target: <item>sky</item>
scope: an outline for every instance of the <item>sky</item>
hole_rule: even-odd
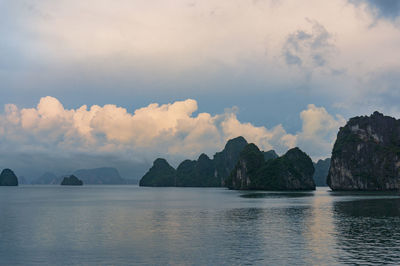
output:
[[[210,156],[222,149],[228,139],[241,135],[264,150],[275,149],[280,155],[296,145],[309,154],[313,160],[329,157],[338,131],[350,117],[370,114],[375,110],[400,118],[400,2],[396,0],[264,0],[195,1],[73,0],[0,0],[0,144],[0,149],[5,156],[0,158],[0,167],[14,168],[17,174],[33,177],[49,170],[60,174],[83,168],[114,166],[120,168],[124,177],[138,177],[156,157],[165,157],[175,166],[185,158],[195,159],[203,152]]]

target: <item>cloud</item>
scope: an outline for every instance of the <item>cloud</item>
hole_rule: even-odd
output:
[[[217,3],[211,0],[197,1],[133,1],[88,0],[84,2],[75,0],[43,1],[26,0],[22,1],[2,1],[0,11],[0,34],[4,37],[0,45],[0,105],[11,102],[27,106],[35,104],[36,99],[45,95],[53,95],[62,100],[64,105],[71,108],[85,104],[103,104],[110,102],[125,106],[132,105],[143,106],[152,101],[169,102],[174,99],[194,98],[202,101],[202,106],[220,114],[225,106],[237,105],[243,114],[249,109],[256,110],[246,116],[250,122],[260,124],[264,122],[263,112],[272,113],[276,107],[272,105],[255,107],[252,99],[254,95],[268,100],[277,95],[298,94],[308,99],[301,102],[301,107],[311,102],[331,108],[333,104],[349,98],[354,90],[362,90],[358,83],[360,79],[378,68],[396,69],[400,54],[398,29],[390,23],[382,23],[371,28],[372,13],[364,8],[359,8],[345,0],[320,1],[310,0],[305,3],[296,0],[236,1],[221,0]],[[297,119],[298,108],[287,109],[287,114],[278,114],[283,121],[286,115]],[[287,120],[285,127],[296,122]],[[379,5],[387,1],[374,1]],[[358,111],[354,104],[352,112]],[[209,97],[217,93],[221,96]]]
[[[305,110],[300,113],[300,117],[302,121],[302,131],[298,133],[297,138],[297,144],[305,150],[308,151],[313,150],[313,156],[323,158],[328,150],[330,151],[336,139],[336,137],[339,127],[344,126],[346,121],[342,116],[338,115],[335,117],[331,115],[322,107],[317,107],[313,104],[309,104],[306,110]]]
[[[288,65],[295,65],[307,67],[309,68],[322,67],[327,63],[328,58],[334,47],[332,35],[327,31],[325,27],[316,21],[314,21],[307,19],[312,28],[310,32],[302,29],[288,35],[283,47],[283,53],[285,60]]]
[[[211,155],[222,148],[228,139],[241,135],[249,141],[255,143],[265,150],[274,149],[283,154],[288,149],[297,145],[303,148],[312,156],[325,156],[329,155],[333,140],[339,126],[344,123],[344,119],[338,115],[335,119],[324,108],[310,105],[300,115],[303,122],[303,130],[294,135],[287,133],[281,124],[269,129],[264,126],[256,126],[250,123],[243,123],[238,120],[235,108],[226,110],[223,114],[196,113],[198,108],[196,100],[190,99],[161,105],[156,103],[137,109],[132,114],[125,108],[109,104],[102,106],[94,105],[89,108],[85,105],[75,109],[66,109],[56,98],[48,96],[41,98],[36,108],[19,108],[11,103],[6,105],[4,111],[0,116],[0,130],[1,134],[0,145],[3,149],[18,153],[40,153],[55,156],[78,154],[109,156],[118,156],[123,159],[152,160],[156,157],[161,156],[178,160],[188,157],[196,157],[202,152],[206,152]]]
[[[349,2],[356,5],[357,6],[364,5],[365,8],[377,18],[380,19],[386,19],[392,21],[396,21],[397,19],[400,15],[400,2],[397,0],[349,0]]]
[[[400,116],[400,108],[398,104],[400,100],[400,70],[399,66],[395,69],[385,68],[374,71],[372,71],[360,79],[352,97],[350,97],[339,106],[340,108],[350,110],[355,106],[357,106],[357,111],[356,115],[360,115],[373,113],[375,111],[379,111],[387,115],[398,117]]]

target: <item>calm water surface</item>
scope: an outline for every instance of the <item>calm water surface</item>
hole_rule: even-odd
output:
[[[142,188],[135,186],[94,186],[72,187],[50,186],[21,186],[17,187],[0,187],[0,265],[123,265],[141,264],[146,265],[303,265],[358,264],[400,264],[400,196],[395,193],[334,193],[325,188],[320,188],[314,192],[256,192],[234,191],[217,188]]]

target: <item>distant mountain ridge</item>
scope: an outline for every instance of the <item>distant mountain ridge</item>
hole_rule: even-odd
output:
[[[32,181],[32,184],[39,185],[46,185],[50,184],[54,185],[56,184],[60,184],[63,178],[61,177],[57,177],[54,173],[48,172],[45,173],[36,179]]]
[[[112,167],[100,167],[102,168],[84,169],[80,169],[73,172],[73,175],[82,180],[84,184],[103,184],[114,185],[127,184],[127,181],[121,177],[117,169]],[[38,184],[49,185],[47,184],[57,185],[61,183],[64,177],[57,176],[53,173],[47,172],[33,181],[32,180],[32,184]]]
[[[125,180],[121,177],[117,169],[112,167],[100,167],[102,168],[84,169],[80,169],[73,172],[73,176],[74,175],[78,178],[83,181],[84,184],[119,184],[126,184]]]

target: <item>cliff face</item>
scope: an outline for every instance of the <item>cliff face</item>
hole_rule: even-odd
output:
[[[12,170],[8,169],[5,169],[1,172],[0,177],[0,186],[18,186],[18,180],[16,176]]]
[[[162,187],[175,186],[176,178],[176,170],[171,166],[169,164],[165,159],[159,158],[154,161],[153,165],[149,170],[142,178],[139,183],[140,187],[141,186]]]
[[[269,160],[265,162],[263,152],[260,151],[257,146],[253,144],[249,144],[242,151],[238,162],[227,181],[227,186],[232,189],[245,189],[268,190],[315,190],[315,185],[313,178],[314,168],[311,160],[308,155],[297,148],[289,150],[286,154],[281,157]]]
[[[258,148],[256,145],[251,143],[245,146],[241,153],[238,161],[235,167],[228,178],[226,180],[226,185],[228,188],[241,190],[246,189],[257,189],[259,184],[258,183],[259,171],[261,167],[265,164],[264,156],[262,152]]]
[[[370,117],[366,116],[351,118],[345,126],[340,129],[332,153],[331,163],[327,180],[328,185],[334,190],[396,190],[400,188],[400,120],[375,112]]]

